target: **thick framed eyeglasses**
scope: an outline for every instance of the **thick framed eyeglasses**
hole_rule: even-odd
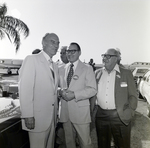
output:
[[[60,52],[61,55],[65,55],[67,53],[65,52]]]
[[[69,54],[74,54],[77,53],[75,52],[80,50],[67,50],[66,50],[66,53]]]
[[[117,57],[117,55],[113,55],[105,54],[100,55],[102,56],[102,58],[110,59],[112,57]]]

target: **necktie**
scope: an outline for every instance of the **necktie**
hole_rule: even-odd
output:
[[[53,61],[51,60],[49,60],[49,66],[52,73],[53,78],[55,78],[53,68]]]
[[[71,64],[70,67],[70,68],[67,78],[67,84],[69,88],[69,85],[71,81],[72,77],[74,73],[73,66],[75,65]]]

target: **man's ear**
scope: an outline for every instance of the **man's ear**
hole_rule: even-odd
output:
[[[46,43],[43,39],[42,43],[43,47],[45,47]]]

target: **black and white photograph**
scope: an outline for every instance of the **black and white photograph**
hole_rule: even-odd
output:
[[[150,0],[33,0],[1,0],[0,3],[0,148],[150,148],[150,40]]]

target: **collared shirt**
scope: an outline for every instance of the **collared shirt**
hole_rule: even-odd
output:
[[[53,70],[53,69],[52,62],[53,64],[52,58],[50,58],[48,54],[46,52],[42,51],[42,52],[48,63],[51,69]],[[51,65],[50,63],[51,61]]]
[[[79,60],[78,60],[73,63],[71,64],[75,65],[73,67],[74,73],[78,64]],[[68,67],[67,74],[69,72],[71,63],[70,62]]]
[[[106,69],[104,68],[102,72],[102,75],[98,84],[98,88],[97,99],[98,102],[97,102],[99,106],[103,109],[116,109],[115,102],[115,93],[114,95],[115,89],[115,84],[116,72],[117,70],[120,74],[120,72],[118,64],[116,64],[114,68],[111,72],[112,73],[108,73]]]

